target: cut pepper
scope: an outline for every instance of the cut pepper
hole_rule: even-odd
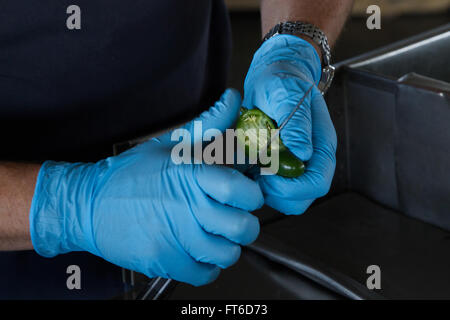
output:
[[[241,113],[236,125],[236,129],[241,129],[246,133],[243,135],[238,135],[238,140],[239,144],[245,151],[247,157],[251,157],[250,150],[256,150],[257,154],[258,154],[267,147],[267,155],[270,156],[274,146],[270,142],[271,140],[271,129],[277,129],[275,122],[262,111],[258,108],[248,109],[241,107]],[[284,177],[293,178],[297,177],[303,174],[305,169],[304,163],[293,154],[283,143],[278,136],[278,144],[274,145],[278,146],[279,158],[279,167],[276,174]],[[259,135],[259,129],[267,129],[268,134],[262,139]],[[270,167],[270,164],[262,165],[258,158],[258,164],[262,167]]]

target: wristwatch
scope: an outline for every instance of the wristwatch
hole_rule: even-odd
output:
[[[322,74],[318,87],[322,94],[325,94],[332,82],[335,72],[335,68],[331,64],[331,50],[326,35],[317,27],[309,23],[298,21],[294,22],[290,21],[279,23],[268,32],[263,39],[263,42],[270,38],[279,34],[304,35],[312,39],[313,42],[321,49],[323,65]]]

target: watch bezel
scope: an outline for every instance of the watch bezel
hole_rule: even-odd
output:
[[[322,70],[322,75],[318,87],[318,88],[321,92],[323,96],[328,90],[332,83],[332,81],[334,77],[335,72],[335,68],[334,66],[330,64],[331,65],[325,66]]]

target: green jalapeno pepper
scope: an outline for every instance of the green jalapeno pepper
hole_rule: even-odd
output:
[[[256,150],[257,154],[262,150],[267,149],[267,156],[270,156],[274,148],[278,148],[279,156],[279,168],[276,174],[284,177],[293,178],[297,177],[303,174],[305,169],[304,163],[293,154],[283,143],[279,137],[277,137],[279,143],[271,144],[271,129],[278,129],[274,121],[258,108],[248,109],[241,107],[241,113],[236,125],[236,129],[242,129],[245,133],[245,135],[238,135],[238,141],[240,146],[245,149],[246,156],[250,156],[250,150]],[[258,135],[259,129],[267,129],[267,134],[263,136]],[[258,158],[258,164],[262,167],[270,167],[270,164],[262,165]]]

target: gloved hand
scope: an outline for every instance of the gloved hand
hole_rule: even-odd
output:
[[[259,232],[259,224],[257,218],[248,212],[263,206],[264,200],[258,184],[235,170],[223,166],[200,164],[174,164],[171,158],[171,149],[176,142],[170,142],[169,134],[150,140],[122,154],[94,163],[67,163],[45,162],[40,170],[30,213],[30,229],[33,246],[40,255],[48,257],[71,251],[88,251],[117,265],[143,273],[150,277],[160,276],[202,286],[218,277],[220,268],[226,268],[236,262],[240,255],[240,245],[248,244],[255,240]],[[231,126],[238,113],[241,102],[238,92],[228,90],[216,104],[196,120],[202,121],[203,129],[216,128],[222,131]],[[189,123],[185,128],[193,129]]]
[[[315,86],[302,105],[281,131],[280,136],[283,142],[295,156],[306,162],[306,171],[302,176],[292,179],[274,175],[259,176],[258,181],[264,194],[266,204],[286,214],[302,214],[316,198],[323,196],[328,192],[335,169],[335,155],[337,142],[336,133],[329,115],[326,104],[319,90]],[[319,56],[313,46],[304,40],[292,35],[278,35],[264,42],[255,54],[245,81],[244,89],[245,93],[243,104],[246,108],[258,107],[280,125],[291,112],[311,85],[319,83],[321,75],[321,65]]]

